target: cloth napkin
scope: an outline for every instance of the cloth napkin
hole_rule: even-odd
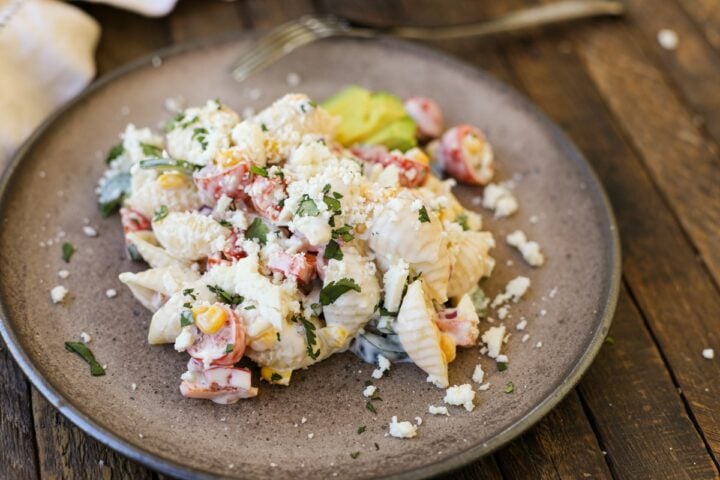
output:
[[[0,0],[0,171],[2,171],[17,148],[53,111],[80,92],[95,76],[94,52],[100,35],[100,28],[97,22],[77,7],[58,0]],[[90,0],[97,3],[105,3],[128,9],[147,16],[164,15],[171,11],[177,0]]]

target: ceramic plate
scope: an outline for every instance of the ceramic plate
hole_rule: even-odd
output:
[[[572,388],[597,352],[613,315],[619,279],[619,248],[613,217],[602,189],[586,161],[555,126],[519,95],[476,69],[418,46],[392,41],[331,40],[305,47],[239,86],[227,74],[227,67],[247,44],[247,39],[237,38],[176,48],[128,67],[101,80],[42,127],[22,149],[0,184],[0,292],[3,338],[26,374],[48,400],[82,429],[118,451],[153,468],[178,477],[309,478],[425,477],[469,463],[512,439],[541,418]],[[490,390],[478,393],[474,412],[451,406],[449,417],[428,415],[428,405],[441,405],[444,392],[425,382],[425,375],[411,363],[394,366],[387,377],[376,382],[382,401],[375,402],[377,415],[368,411],[361,391],[373,368],[346,352],[294,376],[290,388],[262,384],[259,397],[229,406],[183,399],[177,388],[187,359],[169,346],[149,346],[145,340],[150,315],[117,280],[119,272],[142,269],[125,258],[119,218],[102,219],[97,212],[94,187],[104,168],[103,156],[127,123],[155,127],[166,118],[165,99],[182,95],[190,106],[217,96],[239,112],[250,106],[257,110],[292,89],[321,100],[349,83],[388,90],[402,97],[418,93],[434,97],[442,107],[448,124],[474,123],[489,135],[499,166],[498,180],[514,180],[521,210],[509,220],[495,221],[483,210],[486,227],[497,235],[496,272],[482,287],[492,297],[518,274],[532,278],[531,290],[505,321],[512,335],[505,347],[511,363],[502,373],[475,348],[462,350],[450,370],[451,384],[467,383],[478,361],[489,373]],[[530,269],[503,241],[505,235],[519,227],[542,245],[548,261],[541,269]],[[107,364],[107,376],[90,377],[87,365],[64,349],[63,342],[77,339],[83,330],[93,336],[91,346],[101,363]],[[417,438],[402,441],[385,435],[388,423],[395,414],[401,420],[423,419]],[[53,306],[48,291],[59,283],[70,290],[68,303]],[[474,209],[480,190],[465,187],[456,189],[464,204]],[[68,265],[61,258],[61,242],[70,241],[78,250]],[[100,232],[97,238],[83,236],[84,218]],[[301,85],[290,88],[285,81],[289,72],[300,74]],[[529,321],[524,333],[513,328],[523,316]],[[110,287],[120,292],[115,299],[104,296]],[[66,281],[56,276],[60,269],[71,271]],[[516,386],[511,394],[503,391],[508,381]]]

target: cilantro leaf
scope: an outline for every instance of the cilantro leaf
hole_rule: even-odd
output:
[[[128,255],[132,261],[141,261],[144,259],[143,258],[140,254],[135,244],[130,244],[127,248]]]
[[[341,260],[344,258],[344,255],[339,244],[334,240],[330,240],[326,246],[323,257],[328,260],[332,259]]]
[[[129,193],[131,184],[131,177],[129,173],[125,172],[120,172],[109,178],[104,182],[100,189],[100,193],[98,199],[98,205],[100,212],[103,217],[107,217],[119,209],[126,195]]]
[[[363,425],[363,426],[358,427],[357,432],[359,434],[361,434],[365,432],[366,430],[366,426]]]
[[[322,190],[322,193],[325,194],[329,193],[331,186],[330,184],[325,184]]]
[[[261,217],[256,217],[253,221],[248,228],[245,233],[246,238],[251,239],[257,240],[260,244],[264,245],[267,241],[267,235],[269,232],[269,227],[259,218]]]
[[[227,344],[225,349],[225,353],[227,354],[232,353],[232,352],[234,348],[234,344]]]
[[[347,278],[342,278],[337,281],[332,281],[323,287],[320,292],[320,303],[324,306],[332,304],[341,296],[347,292],[353,290],[357,292],[361,292],[361,288],[353,279]]]
[[[340,201],[330,196],[326,195],[324,195],[323,200],[326,205],[327,205],[328,209],[338,214],[341,210],[341,205]]]
[[[421,223],[429,223],[430,219],[427,211],[424,205],[418,211],[418,218]]]
[[[183,310],[180,315],[180,325],[181,327],[185,327],[193,324],[194,322],[194,318],[191,310],[187,309],[189,310]]]
[[[96,360],[91,350],[84,344],[80,342],[65,342],[65,347],[67,351],[75,353],[88,363],[90,367],[90,372],[92,376],[101,376],[105,375],[105,370],[101,364]]]
[[[160,147],[142,142],[140,144],[143,154],[149,157],[158,157],[162,154],[162,150]]]
[[[353,459],[357,459],[359,456],[361,452],[357,451],[350,453],[351,458]]]
[[[110,164],[113,160],[122,155],[125,151],[124,147],[122,143],[117,143],[119,144],[114,145],[109,151],[106,157],[106,164]]]
[[[505,386],[503,391],[508,394],[513,392],[514,390],[514,386],[513,382],[508,382]]]
[[[268,132],[268,129],[265,123],[261,123],[261,128],[263,132]]]
[[[463,213],[457,216],[455,220],[456,223],[460,224],[461,228],[462,226],[463,231],[468,231],[470,228],[468,222],[468,218],[467,214]]]
[[[341,238],[345,242],[349,242],[354,239],[354,235],[352,234],[353,228],[349,225],[345,225],[336,229],[332,230],[332,238],[335,239]]]
[[[255,165],[251,165],[249,170],[252,173],[259,176],[266,177],[266,179],[269,175],[267,169],[263,167]]]
[[[371,401],[368,401],[366,404],[366,409],[372,413],[377,415],[377,411]]]
[[[501,372],[506,370],[507,368],[507,363],[503,362],[496,362],[497,370]]]
[[[209,133],[207,129],[202,127],[193,129],[193,133],[191,139],[197,141],[201,146],[203,150],[206,150],[208,145],[207,136]]]
[[[234,226],[230,222],[224,219],[221,219],[217,222],[222,226],[227,228],[231,228]]]
[[[156,210],[154,214],[153,221],[159,221],[165,218],[169,213],[168,207],[165,205],[161,205],[158,210]]]
[[[220,287],[216,285],[209,285],[208,283],[207,287],[211,292],[215,294],[218,299],[222,302],[234,307],[243,302],[244,298],[237,294],[233,294],[228,292],[224,290]]]
[[[303,326],[305,331],[307,344],[307,350],[308,356],[313,359],[317,359],[320,353],[320,350],[315,350],[312,348],[316,345],[317,341],[315,332],[316,328],[315,324],[301,316],[297,316],[295,320],[300,322]]]
[[[69,242],[65,242],[62,246],[62,257],[65,262],[65,263],[69,263],[71,258],[73,255],[75,251],[75,247],[70,243]]]
[[[318,216],[320,213],[316,204],[309,196],[308,194],[305,194],[301,197],[296,214],[300,216]]]
[[[276,382],[282,380],[282,376],[279,374],[275,372],[273,372],[270,379],[272,383],[273,382]]]

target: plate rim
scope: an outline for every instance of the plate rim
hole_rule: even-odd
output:
[[[447,63],[466,74],[481,79],[507,94],[530,115],[547,128],[549,136],[559,149],[574,161],[594,183],[606,221],[610,229],[607,255],[611,262],[607,294],[602,306],[601,319],[591,336],[587,346],[567,375],[545,398],[518,420],[486,442],[476,444],[461,452],[428,465],[377,478],[400,480],[430,477],[459,469],[495,451],[527,431],[549,413],[576,385],[597,356],[614,317],[618,299],[621,280],[621,246],[616,218],[608,196],[603,185],[591,164],[565,132],[530,99],[510,85],[495,78],[484,70],[464,60],[427,45],[386,37],[378,39],[350,39],[357,42],[378,42]],[[154,470],[183,479],[211,479],[222,478],[212,473],[160,457],[121,438],[108,428],[102,426],[75,407],[41,374],[21,347],[19,339],[13,330],[0,296],[0,334],[13,358],[34,387],[64,416],[88,435],[119,453]],[[187,41],[159,49],[142,56],[103,75],[43,121],[18,149],[0,176],[0,208],[11,189],[10,182],[22,161],[37,141],[67,112],[104,86],[136,70],[151,64],[155,57],[164,58],[181,54],[187,51],[209,47],[256,36],[257,32],[236,31]]]

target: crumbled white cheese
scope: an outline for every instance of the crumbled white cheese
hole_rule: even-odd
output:
[[[501,354],[502,355],[498,355],[495,359],[497,363],[508,363],[509,359],[508,359],[507,355]]]
[[[174,347],[176,351],[180,352],[184,351],[195,343],[196,337],[195,332],[195,328],[193,325],[189,325],[182,328],[180,334],[176,338],[175,342]]]
[[[525,233],[521,230],[517,230],[506,236],[506,242],[510,245],[518,249],[526,263],[534,267],[538,267],[543,265],[545,261],[544,256],[541,251],[538,243],[534,241],[528,241]]]
[[[667,50],[674,50],[678,47],[679,39],[677,33],[673,30],[669,29],[661,29],[657,34],[657,41],[661,47]]]
[[[313,439],[314,437],[314,433],[308,433],[307,435],[308,439]]]
[[[487,391],[490,387],[491,386],[490,383],[486,383],[481,385],[478,387],[478,390],[483,391]]]
[[[472,411],[475,407],[473,402],[476,393],[470,384],[465,384],[458,386],[451,386],[446,390],[446,394],[444,398],[444,402],[450,405],[462,405],[468,411]]]
[[[505,325],[491,327],[486,331],[483,334],[481,338],[483,342],[487,345],[488,350],[487,355],[492,358],[496,358],[500,354],[506,330]]]
[[[418,416],[415,417],[416,423],[416,425],[420,426],[422,423],[422,418]]]
[[[58,271],[58,277],[62,279],[64,279],[68,278],[70,274],[68,270],[62,270]]]
[[[390,362],[387,358],[380,354],[379,354],[377,358],[378,362],[378,368],[373,371],[371,376],[376,379],[379,379],[383,377],[384,373],[390,369]]]
[[[526,319],[522,318],[520,322],[517,323],[515,328],[519,331],[523,331],[526,327],[528,322],[527,321]]]
[[[509,312],[509,307],[507,306],[503,306],[497,310],[498,319],[503,320],[508,316]]]
[[[105,294],[107,298],[113,298],[117,296],[117,292],[116,290],[111,288],[106,290]]]
[[[714,349],[710,348],[705,348],[707,349],[703,349],[702,354],[705,359],[713,359],[715,355]]]
[[[131,389],[133,392],[137,390],[137,385],[134,383],[131,384]]]
[[[543,342],[541,341],[540,341],[536,343],[535,347],[537,348],[541,348],[543,346]]]
[[[91,342],[92,338],[89,334],[85,332],[81,332],[80,336],[82,343],[87,344]]]
[[[290,72],[286,77],[286,82],[288,86],[293,87],[300,85],[301,79],[300,75],[295,72]]]
[[[449,413],[447,407],[441,406],[437,407],[437,406],[430,405],[428,409],[429,413],[433,415],[444,415],[449,416]]]
[[[476,365],[476,366],[472,375],[472,380],[478,384],[482,384],[484,377],[485,373],[482,368],[481,364]]]
[[[404,289],[407,284],[409,272],[409,267],[408,263],[401,259],[397,259],[399,260],[390,266],[383,276],[384,302],[384,308],[390,312],[398,312]]]
[[[51,299],[54,304],[57,304],[64,301],[69,291],[63,286],[58,285],[50,291]]]
[[[368,398],[373,396],[375,393],[377,389],[377,387],[373,385],[368,385],[363,391],[363,395]]]
[[[84,225],[82,228],[84,235],[88,237],[95,237],[99,234],[98,233],[96,229],[88,225]]]
[[[301,424],[305,424],[307,422],[307,418],[303,416],[301,419]]]
[[[531,283],[529,278],[523,276],[519,276],[508,282],[504,292],[497,295],[491,304],[491,308],[496,308],[508,301],[511,300],[515,303],[526,293]]]
[[[525,333],[521,339],[522,344],[523,343],[527,342],[527,341],[530,337],[530,335],[526,333],[526,335]]]
[[[389,434],[396,438],[414,438],[417,434],[417,426],[407,421],[397,422],[397,416],[393,416],[389,425]]]
[[[518,210],[518,202],[511,192],[506,186],[492,183],[490,183],[485,187],[482,206],[493,211],[496,218],[502,218],[510,216]]]

